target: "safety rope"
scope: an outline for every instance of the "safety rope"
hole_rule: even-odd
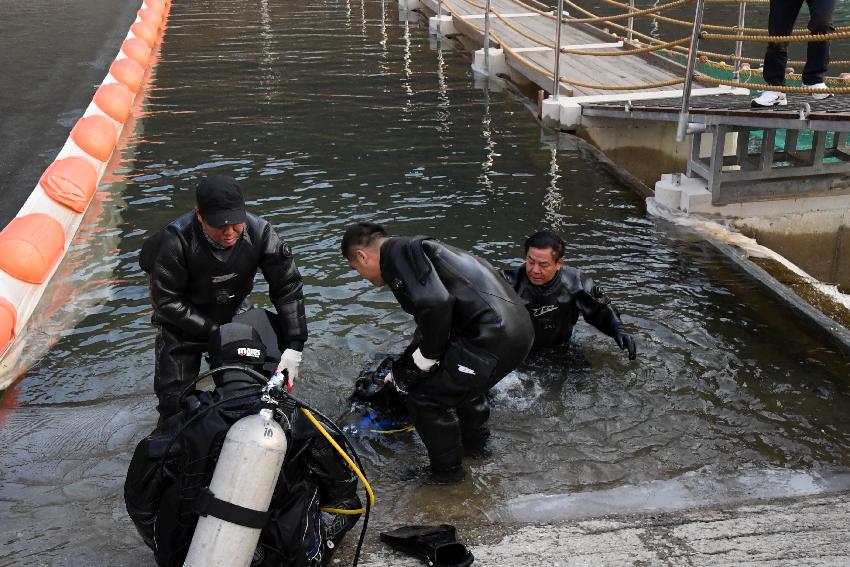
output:
[[[831,87],[823,89],[814,89],[805,87],[772,85],[753,83],[743,83],[735,81],[726,80],[700,75],[694,79],[696,80],[710,84],[730,86],[755,90],[766,90],[787,93],[812,94],[850,94],[850,87]]]
[[[639,85],[621,85],[593,84],[579,82],[561,75],[560,81],[575,86],[592,89],[617,91],[628,90],[644,90],[671,86],[683,83],[685,79],[681,78],[667,81],[643,84]]]
[[[472,6],[482,10],[486,10],[486,6],[481,4],[476,3],[470,0],[462,0],[466,3]],[[453,11],[448,6],[444,4],[443,6],[449,10],[454,15]],[[491,10],[492,12],[492,7]]]
[[[579,55],[602,56],[613,56],[634,55],[668,49],[686,43],[690,43],[690,38],[681,38],[681,39],[661,44],[640,48],[618,51],[586,50],[575,49],[564,47],[561,48],[561,53]]]
[[[814,43],[842,39],[850,38],[850,29],[845,29],[845,31],[826,33],[828,34],[802,34],[789,36],[775,35],[745,35],[719,34],[702,32],[699,38],[710,40],[720,40],[754,42],[789,43],[810,42]]]
[[[763,59],[748,57],[741,57],[702,50],[698,50],[696,54],[711,57],[717,57],[751,63],[762,63]],[[658,39],[635,30],[631,30],[633,35],[645,41],[655,45],[662,44],[662,41]],[[593,15],[591,12],[569,0],[564,0],[565,4],[584,14]],[[540,11],[533,7],[525,3],[520,0],[516,0],[522,5],[533,11],[537,12],[552,19],[556,19],[556,17],[549,13]],[[850,66],[850,60],[837,60],[830,61],[829,65],[833,67],[840,66]],[[614,22],[607,22],[611,27],[625,32],[629,31],[627,27]],[[675,51],[683,55],[687,56],[690,49],[683,47],[674,47]],[[788,65],[804,65],[806,61],[789,60]],[[736,0],[723,0],[715,3],[720,3],[728,1],[734,2]],[[849,27],[840,29],[850,29]]]
[[[751,28],[745,27],[739,28],[736,26],[727,26],[703,23],[701,28],[708,29],[712,29],[722,31],[735,31],[749,33],[766,33],[768,30],[764,28]],[[655,19],[671,23],[685,27],[692,28],[694,22],[656,14],[653,19]],[[615,0],[602,0],[602,2],[628,10],[631,8],[628,4]],[[794,28],[791,34],[800,33],[809,33],[808,28]]]
[[[672,86],[684,82],[684,79],[677,79],[669,81],[650,83],[643,85],[631,85],[625,86],[598,84],[593,84],[576,81],[564,76],[559,76],[559,83],[563,83],[583,88],[618,91],[625,90],[642,90]],[[553,77],[552,71],[544,68],[527,59],[512,49],[495,33],[491,29],[491,39],[500,46],[503,50],[511,55],[518,61],[527,67],[540,73],[548,77]],[[480,33],[484,32],[483,28],[477,26],[468,21],[467,24]],[[451,8],[445,5],[443,6],[454,16],[455,14]],[[463,0],[468,4],[475,4],[470,0]],[[554,48],[554,43],[549,45]]]
[[[687,4],[691,3],[695,0],[676,0],[676,1],[651,8],[610,16],[598,16],[587,18],[568,18],[563,20],[564,23],[572,24],[583,23],[596,23],[604,21],[608,21],[621,19],[625,19],[637,16],[652,14]]]
[[[589,50],[585,50],[562,47],[560,51],[565,54],[597,56],[615,56],[634,55],[668,49],[690,42],[690,37],[677,40],[656,45],[633,49],[611,51]],[[524,31],[510,21],[497,11],[491,8],[491,12],[510,29],[529,40],[539,45],[554,49],[556,45]],[[469,3],[472,4],[469,0],[465,0]]]
[[[687,55],[689,50],[680,46],[690,40],[686,38],[669,42],[665,42],[633,30],[634,35],[645,39],[652,44],[642,48],[627,50],[608,51],[561,48],[561,53],[577,55],[606,56],[636,55],[642,53],[673,49]],[[586,83],[573,80],[565,76],[560,76],[558,81],[576,87],[606,91],[643,90],[672,86],[683,83],[685,79],[679,79],[636,85],[615,85]],[[491,39],[521,64],[546,76],[552,77],[552,72],[534,63],[512,49],[491,29]],[[554,44],[540,39],[520,29],[510,22],[497,11],[491,8],[491,12],[510,29],[534,43],[554,49]],[[773,88],[767,85],[742,83],[734,81],[722,81],[699,74],[694,80],[704,83],[749,88]],[[611,17],[596,17],[590,12],[568,0],[562,0],[565,4],[593,17],[584,20],[602,20],[614,27],[628,32],[627,27],[608,21]],[[698,50],[697,54],[718,57],[726,57],[743,61],[749,59],[753,62],[761,62],[757,59],[731,56]],[[534,12],[551,19],[558,19],[552,13],[545,12],[520,0],[517,2]],[[821,40],[834,39],[828,36],[850,37],[850,28],[845,28],[849,31],[815,36]],[[846,87],[836,87],[834,92],[832,88],[818,91],[824,93],[847,94]],[[798,87],[783,87],[790,90],[781,92],[800,92],[809,93],[814,91]],[[688,3],[694,0],[681,0],[657,8],[668,8]],[[485,11],[486,7],[471,0],[462,0],[467,4]],[[709,61],[701,63],[720,68],[728,68],[723,63]],[[467,21],[472,28],[483,34],[484,29]],[[734,39],[757,36],[735,35],[723,37]],[[458,15],[445,3],[444,7],[453,17]],[[578,19],[562,20],[566,23],[578,23]],[[718,35],[702,33],[701,38],[712,39],[709,35]],[[786,36],[765,36],[765,37],[786,39]],[[721,0],[726,3],[733,3],[737,0]],[[841,64],[845,61],[837,61],[830,64]],[[636,15],[637,11],[625,15]],[[800,35],[801,39],[811,37]]]

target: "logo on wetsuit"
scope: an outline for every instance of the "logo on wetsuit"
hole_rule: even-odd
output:
[[[225,274],[227,275],[213,276],[212,279],[212,283],[219,283],[230,280],[231,279],[236,277],[238,275],[235,273]]]
[[[533,316],[538,317],[558,309],[558,305],[548,305],[533,309]]]

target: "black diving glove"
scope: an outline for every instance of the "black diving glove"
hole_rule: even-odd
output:
[[[402,393],[406,393],[426,380],[433,372],[437,368],[434,366],[431,370],[425,371],[420,369],[414,362],[411,356],[404,355],[392,364],[392,370],[393,380],[398,390]]]
[[[636,344],[634,338],[629,334],[625,332],[620,328],[620,329],[615,330],[614,339],[621,350],[628,350],[628,356],[629,360],[636,360]]]

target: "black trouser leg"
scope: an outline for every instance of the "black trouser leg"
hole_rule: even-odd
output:
[[[769,35],[791,35],[797,17],[802,6],[803,0],[770,0],[768,27]],[[765,54],[763,72],[763,77],[766,83],[772,85],[785,85],[785,71],[788,59],[787,48],[788,42],[780,42],[778,43],[768,43]]]
[[[457,416],[449,409],[430,405],[420,404],[414,397],[408,397],[408,405],[411,420],[427,449],[431,467],[433,471],[444,471],[456,468],[461,466],[463,451],[459,424]]]
[[[155,364],[154,389],[159,401],[158,410],[162,420],[180,412],[179,397],[183,390],[199,373],[202,354],[205,349],[205,345],[201,343],[184,341],[181,336],[163,325],[158,325],[155,344]]]
[[[829,41],[821,42],[808,42],[806,63],[802,73],[803,83],[808,86],[824,82],[824,77],[827,71],[829,60]],[[814,34],[825,34],[834,31],[832,24],[832,18],[836,3],[836,0],[806,0],[809,6],[810,18],[808,29]]]
[[[490,408],[486,395],[480,395],[469,402],[457,408],[457,412],[462,440],[463,447],[469,453],[474,453],[482,451],[490,435],[489,429],[485,424],[489,418],[490,412]]]

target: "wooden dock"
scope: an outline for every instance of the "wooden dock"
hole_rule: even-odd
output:
[[[554,87],[553,73],[555,58],[556,17],[552,11],[535,2],[520,2],[516,0],[492,0],[491,5],[491,46],[503,48],[509,66],[551,93]],[[612,90],[577,85],[594,85],[601,84],[620,88],[683,80],[685,69],[656,55],[648,54],[610,57],[561,53],[559,75],[565,78],[561,85],[561,93],[570,96],[587,96],[612,94]],[[616,37],[588,24],[564,25],[561,31],[561,46],[565,49],[607,51],[625,51],[631,48]],[[484,12],[483,0],[442,0],[442,13],[452,15],[455,30],[483,44]],[[632,92],[663,91],[676,92],[679,87],[668,86],[649,89],[628,89],[615,91],[621,94]],[[422,4],[436,14],[439,8],[437,0],[423,0]]]
[[[750,89],[711,86],[707,79],[700,85],[700,74],[695,75],[688,112],[689,132],[685,141],[677,142],[674,127],[680,115],[686,69],[659,51],[617,55],[646,47],[627,41],[599,27],[609,15],[597,24],[575,22],[561,24],[559,71],[559,96],[541,99],[540,112],[544,124],[582,136],[651,188],[666,173],[680,171],[692,179],[702,179],[712,205],[705,212],[718,212],[716,206],[765,200],[790,199],[822,195],[850,195],[850,149],[847,145],[850,128],[850,96],[816,101],[808,95],[789,95],[789,106],[763,110],[750,108]],[[531,82],[550,95],[554,90],[557,17],[550,8],[533,0],[492,0],[490,4],[490,47],[499,49],[494,74],[502,73],[512,79]],[[485,0],[399,0],[420,2],[427,10],[448,20],[449,38],[460,33],[476,45],[484,45]],[[584,13],[563,16],[583,19]],[[438,20],[436,34],[445,31]],[[482,72],[477,62],[472,67]]]

